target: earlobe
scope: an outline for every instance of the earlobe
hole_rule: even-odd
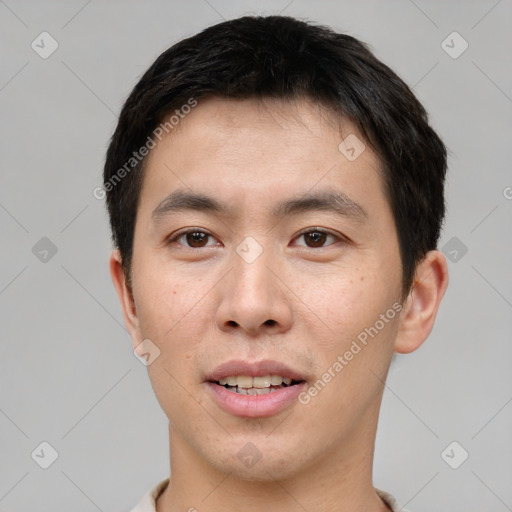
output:
[[[400,324],[394,348],[397,353],[409,353],[419,348],[431,332],[439,307],[440,303],[448,284],[448,273],[446,259],[440,251],[435,250],[427,253],[417,267],[413,285],[404,305],[401,315]]]
[[[121,256],[119,250],[115,249],[111,254],[109,264],[112,281],[116,290],[122,309],[125,325],[131,336],[134,344],[137,342],[139,335],[139,327],[138,318],[132,291],[127,283],[123,268]]]

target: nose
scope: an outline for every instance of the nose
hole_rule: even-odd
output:
[[[216,312],[216,321],[218,328],[225,332],[243,332],[250,336],[256,336],[260,334],[272,334],[286,332],[292,326],[292,310],[289,291],[278,274],[282,274],[274,257],[265,250],[255,261],[248,263],[237,254],[233,254],[233,268],[222,282],[220,303]]]

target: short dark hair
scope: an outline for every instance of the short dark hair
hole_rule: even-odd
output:
[[[374,56],[366,44],[348,35],[338,33],[329,28],[283,16],[246,16],[214,25],[193,36],[180,41],[162,53],[140,79],[125,102],[107,152],[104,170],[104,185],[114,244],[120,251],[125,275],[130,285],[135,222],[144,172],[144,159],[138,151],[150,142],[150,136],[166,117],[191,102],[210,97],[237,99],[257,98],[308,99],[326,106],[340,116],[353,122],[380,159],[387,195],[395,221],[401,256],[403,292],[407,293],[412,285],[416,266],[428,251],[436,248],[445,212],[444,185],[447,163],[447,153],[444,144],[429,124],[427,113],[408,86],[387,66]]]

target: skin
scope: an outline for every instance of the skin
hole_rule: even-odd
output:
[[[149,153],[135,228],[131,289],[127,286],[118,251],[111,253],[110,269],[134,346],[149,338],[161,352],[147,370],[158,401],[169,420],[171,481],[157,502],[157,512],[173,512],[194,509],[215,512],[228,510],[333,511],[388,511],[372,486],[372,467],[375,436],[384,383],[393,353],[410,353],[419,347],[429,334],[448,281],[446,260],[440,251],[430,251],[418,266],[414,284],[407,298],[401,295],[402,274],[396,229],[379,170],[380,161],[368,146],[356,160],[350,162],[337,148],[349,133],[363,139],[349,121],[338,122],[324,108],[307,101],[204,99]],[[404,306],[306,406],[296,401],[281,413],[265,418],[235,417],[217,407],[203,381],[206,373],[232,357],[248,360],[276,359],[301,372],[312,386],[360,334],[397,302]],[[330,211],[311,210],[275,217],[272,212],[283,201],[326,190],[342,192],[360,205],[367,215],[355,217]],[[152,213],[170,193],[179,190],[207,195],[229,206],[229,212],[216,212],[185,209],[154,218]],[[254,237],[264,251],[253,263],[246,263],[235,250],[246,236]],[[245,467],[236,453],[250,441],[263,456],[253,467]],[[168,239],[183,228],[206,232],[210,237]],[[322,229],[337,236],[301,234]]]

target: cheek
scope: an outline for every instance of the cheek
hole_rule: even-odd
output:
[[[382,300],[382,291],[376,288],[377,281],[373,272],[355,267],[331,269],[327,272],[312,276],[304,273],[296,280],[302,284],[297,289],[297,295],[304,305],[307,317],[319,327],[323,327],[330,336],[342,339],[357,333],[357,329],[366,325],[369,320],[374,316],[379,307],[376,299]]]
[[[196,306],[205,296],[203,278],[182,276],[179,271],[174,268],[171,272],[165,265],[144,263],[139,267],[141,271],[134,275],[134,290],[138,316],[141,328],[147,334],[152,333],[159,338],[166,338],[165,333],[174,331],[190,315],[194,315],[202,309]]]
[[[139,287],[139,296],[141,307],[138,311],[141,337],[150,339],[160,349],[160,354],[148,368],[148,373],[156,398],[168,417],[180,425],[180,418],[185,418],[197,413],[197,405],[196,401],[198,394],[196,371],[201,353],[200,346],[201,340],[205,338],[205,331],[210,325],[211,312],[200,283],[189,280],[185,283],[180,283],[169,277],[168,279],[146,280],[143,286]]]
[[[317,361],[321,364],[318,369],[321,374],[332,366],[339,356],[347,353],[348,365],[354,369],[375,367],[374,372],[381,375],[392,352],[393,343],[396,336],[398,315],[393,306],[397,304],[397,283],[382,278],[382,274],[369,266],[364,268],[355,268],[349,272],[332,272],[325,277],[316,276],[315,286],[311,286],[311,279],[301,287],[301,297],[305,306],[301,321],[306,339],[314,340]],[[351,373],[344,368],[344,374]]]

